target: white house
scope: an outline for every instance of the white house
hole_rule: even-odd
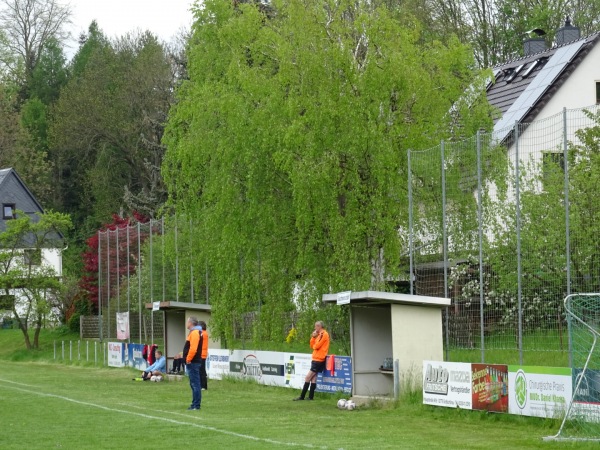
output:
[[[573,110],[587,108],[595,110],[600,101],[600,37],[600,31],[586,37],[580,37],[580,29],[571,25],[568,17],[564,26],[557,31],[554,45],[550,48],[546,48],[546,41],[540,36],[528,39],[524,42],[524,56],[507,62],[493,68],[495,79],[488,87],[486,93],[489,103],[500,111],[501,115],[494,125],[494,134],[496,140],[509,144],[509,154],[513,163],[517,148],[514,143],[514,134],[515,124],[519,124],[518,148],[520,159],[525,160],[530,156],[534,159],[542,159],[546,154],[560,152],[564,143],[562,111],[566,109]],[[575,122],[584,116],[581,112],[570,111],[571,117],[567,117],[567,140],[575,140],[574,132],[578,127]],[[544,32],[537,30],[540,35]]]
[[[6,230],[8,221],[15,220],[18,210],[36,220],[38,213],[44,213],[43,208],[13,168],[0,169],[0,204],[1,208],[0,223],[0,234]],[[21,250],[22,258],[16,258],[13,264],[31,265],[34,269],[50,273],[57,277],[62,277],[62,254],[63,248],[43,248],[39,249],[29,248],[25,244]],[[7,297],[5,292],[1,292],[0,316],[9,316],[6,307],[19,298],[19,289],[12,289]],[[62,236],[56,236],[55,242],[62,243]]]

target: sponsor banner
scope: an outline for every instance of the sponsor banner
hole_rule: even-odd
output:
[[[125,365],[139,370],[141,371],[146,369],[148,366],[147,361],[143,358],[143,354],[144,344],[139,344],[132,343],[128,344],[125,344],[125,354],[126,356]]]
[[[465,409],[472,409],[472,394],[471,363],[465,363],[443,362],[433,361],[423,361],[423,403],[429,405],[449,407],[457,407]]]
[[[471,364],[472,378],[472,409],[508,413],[508,365],[486,364]]]
[[[600,405],[600,371],[598,370],[586,369],[585,374],[582,369],[573,369],[572,371],[573,395],[574,401],[580,403],[596,404]]]
[[[116,313],[117,333],[117,339],[123,340],[127,340],[130,336],[129,325],[129,312],[122,312]]]
[[[331,355],[327,357],[326,364],[326,370],[317,376],[317,392],[342,392],[348,394],[352,394],[352,372],[351,357]]]
[[[113,367],[124,367],[125,363],[124,352],[124,344],[119,342],[108,342],[108,366]]]
[[[263,384],[285,386],[284,368],[285,364],[284,358],[284,354],[280,352],[233,350],[230,356],[229,365],[230,371],[232,375],[238,375],[251,378]]]
[[[306,375],[310,369],[311,363],[311,354],[288,353],[284,353],[285,373],[285,377],[284,386],[296,389],[302,389]]]
[[[582,369],[572,369],[573,396],[573,401],[571,415],[580,417],[589,422],[600,422],[600,370],[586,369],[584,373]]]
[[[573,390],[572,379],[572,372],[570,368],[560,368],[536,366],[511,366],[509,368],[509,413],[514,414],[550,418],[558,418],[564,415],[571,399]]]
[[[213,379],[222,379],[222,377],[229,374],[230,370],[230,351],[226,349],[210,349],[209,353],[206,360],[206,366],[207,374],[208,378]]]

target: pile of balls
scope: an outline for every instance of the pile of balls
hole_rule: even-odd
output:
[[[351,400],[341,399],[337,401],[337,407],[340,409],[351,410],[355,410],[356,406],[355,402]]]

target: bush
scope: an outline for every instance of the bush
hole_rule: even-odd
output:
[[[68,321],[68,326],[69,330],[76,333],[80,333],[80,320],[81,314],[77,311],[75,311],[71,316]]]

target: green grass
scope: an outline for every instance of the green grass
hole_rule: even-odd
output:
[[[318,393],[315,401],[291,402],[297,391],[233,379],[209,381],[209,390],[203,394],[202,411],[186,411],[191,397],[188,381],[155,383],[131,381],[137,373],[129,369],[98,368],[83,364],[70,365],[51,362],[52,342],[46,343],[31,361],[27,361],[17,344],[19,335],[0,331],[0,449],[145,449],[151,447],[221,449],[254,449],[300,447],[342,449],[378,449],[391,448],[414,449],[448,448],[473,449],[502,448],[520,449],[537,448],[597,448],[597,444],[545,443],[540,438],[557,433],[558,421],[433,407],[422,405],[418,394],[407,394],[398,402],[372,401],[355,411],[341,411],[336,408],[337,397]],[[44,340],[57,337],[48,332]]]

